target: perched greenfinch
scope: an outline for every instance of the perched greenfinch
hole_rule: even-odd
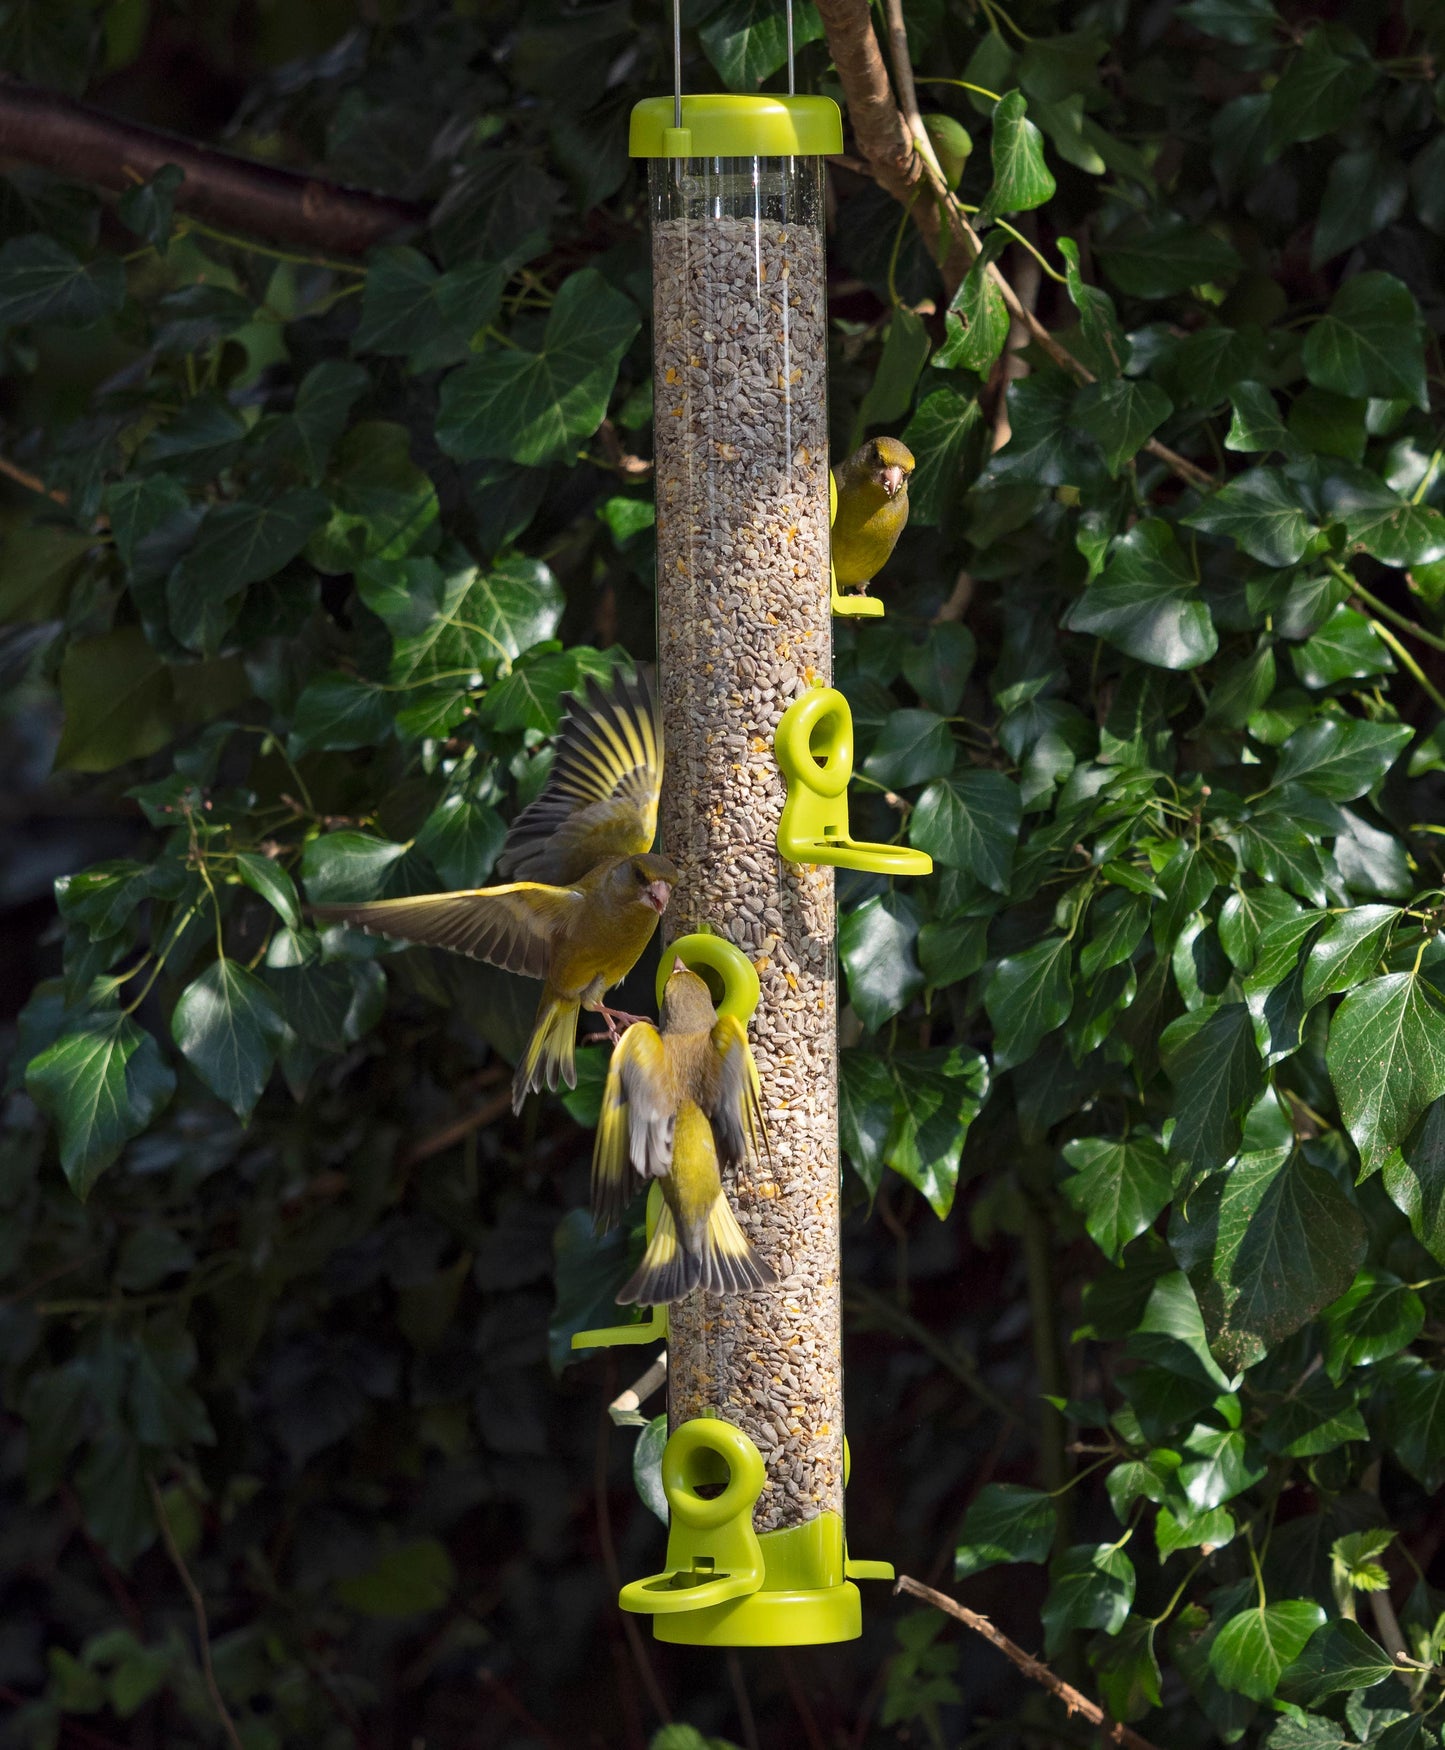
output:
[[[916,462],[910,450],[896,438],[882,437],[865,442],[833,472],[837,491],[837,510],[831,533],[831,550],[837,586],[864,589],[888,561],[909,518],[908,481]]]
[[[604,1005],[605,992],[624,978],[647,947],[679,874],[669,858],[648,853],[655,833],[663,763],[662,723],[644,678],[619,684],[609,696],[590,680],[585,698],[571,698],[552,769],[541,793],[513,822],[499,860],[500,873],[530,877],[494,887],[349,905],[316,906],[315,914],[408,942],[446,948],[544,982],[532,1033],[512,1080],[514,1111],[534,1088],[577,1085],[573,1050],[580,1007],[602,1016],[613,1039],[633,1017]]]
[[[718,1295],[747,1292],[775,1284],[775,1274],[758,1256],[741,1229],[724,1195],[719,1168],[739,1165],[749,1145],[766,1146],[759,1081],[743,1023],[715,1012],[707,984],[677,959],[665,987],[659,1029],[644,1021],[629,1026],[614,1051],[603,1097],[592,1167],[592,1209],[599,1232],[615,1225],[633,1194],[646,1182],[659,1181],[663,1200],[660,1216],[640,1266],[616,1297],[619,1304],[667,1305],[699,1287]]]

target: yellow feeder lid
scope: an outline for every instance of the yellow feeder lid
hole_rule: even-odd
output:
[[[723,94],[690,94],[681,98],[682,127],[674,127],[674,98],[665,95],[641,100],[631,112],[629,152],[635,158],[824,156],[843,152],[842,119],[838,105],[827,97]]]

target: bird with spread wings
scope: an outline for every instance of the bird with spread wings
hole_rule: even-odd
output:
[[[614,1040],[633,1017],[606,1007],[604,995],[631,970],[652,937],[679,874],[669,858],[652,854],[663,768],[662,723],[650,688],[641,674],[606,691],[590,679],[583,697],[572,696],[559,736],[556,758],[543,789],[512,823],[497,866],[506,885],[364,903],[315,906],[315,916],[342,921],[389,938],[451,950],[544,982],[536,1019],[513,1081],[514,1111],[533,1089],[576,1085],[574,1054],[577,1017],[582,1007],[603,1017]]]

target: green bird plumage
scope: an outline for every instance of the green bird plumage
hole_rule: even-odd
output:
[[[731,1017],[716,1015],[706,983],[677,960],[665,988],[659,1029],[644,1021],[630,1026],[615,1049],[606,1084],[593,1158],[592,1191],[594,1218],[600,1231],[615,1224],[636,1189],[655,1178],[660,1184],[664,1205],[640,1267],[616,1297],[619,1303],[667,1304],[700,1287],[714,1294],[744,1293],[774,1284],[776,1277],[747,1240],[723,1193],[720,1168],[738,1166],[749,1147],[766,1146],[760,1086],[743,1024]]]
[[[495,887],[350,905],[316,906],[314,913],[408,942],[446,948],[544,982],[531,1037],[513,1078],[514,1111],[534,1088],[576,1085],[574,1057],[576,1023],[580,1007],[602,1014],[616,1037],[614,1012],[604,1005],[605,992],[628,974],[649,942],[679,874],[669,859],[648,853],[655,831],[663,761],[661,724],[650,691],[641,677],[606,694],[591,680],[584,699],[573,698],[560,733],[558,752],[543,791],[514,821],[498,863],[500,873],[530,877]]]
[[[908,481],[916,463],[910,449],[894,437],[869,439],[834,470],[838,506],[831,532],[831,551],[837,586],[864,589],[888,561],[909,518]]]

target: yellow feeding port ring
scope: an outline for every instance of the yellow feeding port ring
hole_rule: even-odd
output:
[[[656,982],[656,995],[659,1006],[676,958],[680,958],[688,969],[704,977],[712,993],[717,1013],[736,1019],[745,1027],[756,1009],[760,996],[760,979],[750,960],[737,946],[723,937],[706,932],[697,932],[679,938],[662,952]]]

